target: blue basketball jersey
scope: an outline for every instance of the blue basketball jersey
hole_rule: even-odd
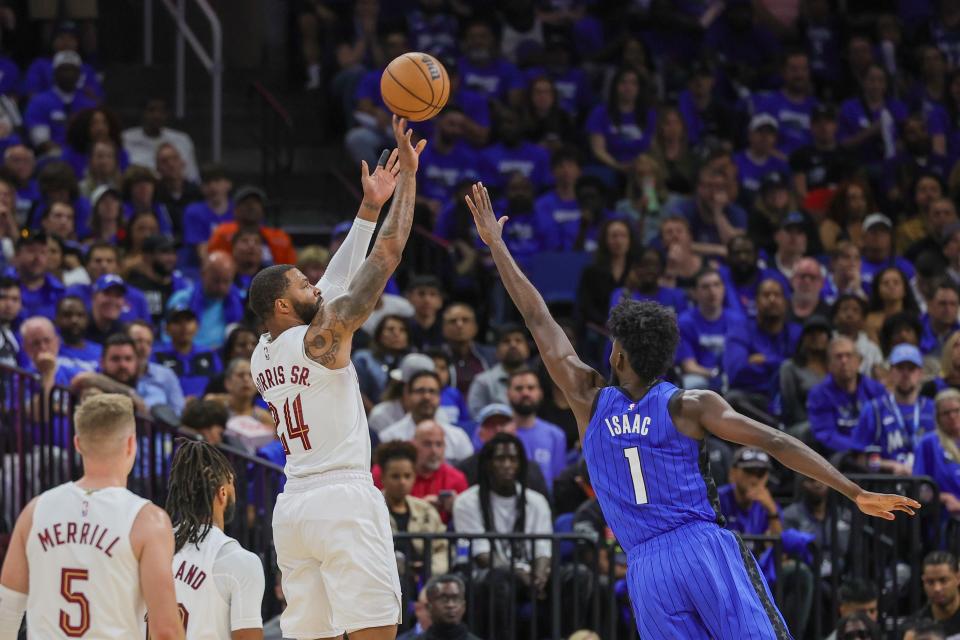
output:
[[[598,392],[593,413],[583,440],[583,453],[587,464],[591,484],[610,527],[625,552],[645,541],[683,525],[695,522],[722,523],[715,486],[708,472],[708,457],[704,443],[678,432],[669,413],[669,401],[678,390],[673,384],[662,382],[652,387],[643,398],[635,402],[621,387],[605,387]]]

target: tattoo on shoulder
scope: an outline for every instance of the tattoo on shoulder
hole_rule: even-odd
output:
[[[307,340],[306,347],[308,356],[315,361],[325,366],[331,364],[336,360],[341,344],[341,339],[339,333],[327,328],[320,328],[315,335]]]

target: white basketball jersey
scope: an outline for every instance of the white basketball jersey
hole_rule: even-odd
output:
[[[371,447],[368,427],[356,372],[352,363],[341,369],[329,369],[318,364],[305,355],[304,338],[308,325],[302,325],[288,329],[271,341],[269,334],[263,334],[251,358],[251,373],[257,388],[269,407],[286,454],[285,474],[290,481],[337,469],[370,470]]]
[[[30,638],[78,637],[126,640],[139,637],[145,608],[140,586],[139,564],[130,545],[130,533],[134,520],[148,501],[120,487],[87,491],[70,482],[43,493],[37,501],[26,549],[29,571],[29,593],[26,617]]]
[[[211,527],[204,539],[199,545],[187,542],[174,557],[172,564],[177,600],[186,631],[186,640],[219,640],[231,637],[230,620],[230,607],[218,590],[214,578],[214,563],[221,548],[233,540],[216,527]]]

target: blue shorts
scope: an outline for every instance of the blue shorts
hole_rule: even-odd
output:
[[[646,640],[662,638],[754,640],[788,640],[792,638],[775,604],[754,557],[737,535],[715,524],[703,522],[685,525],[651,539],[630,550],[628,557],[628,587],[640,637]]]

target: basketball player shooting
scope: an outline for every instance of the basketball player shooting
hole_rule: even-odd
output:
[[[282,587],[288,605],[280,618],[284,638],[305,639],[341,637],[346,631],[352,640],[393,640],[401,614],[400,588],[388,512],[381,493],[374,487],[370,471],[370,437],[356,372],[350,360],[352,336],[373,311],[388,280],[398,265],[412,225],[419,155],[426,141],[413,145],[404,120],[394,117],[393,126],[397,147],[386,167],[372,173],[388,187],[384,202],[393,191],[393,201],[371,251],[355,273],[328,280],[327,273],[316,287],[295,266],[279,264],[260,271],[251,281],[249,303],[266,328],[251,358],[251,374],[273,417],[286,455],[286,485],[276,504],[273,519],[274,541],[282,576]],[[350,247],[341,246],[335,258]]]
[[[708,433],[741,445],[761,448],[789,468],[824,483],[848,497],[865,514],[893,521],[897,511],[912,515],[920,503],[902,496],[867,492],[842,475],[822,457],[795,438],[737,413],[722,397],[711,391],[679,389],[661,379],[673,362],[679,333],[673,312],[657,303],[624,301],[612,310],[608,323],[613,342],[610,360],[614,386],[608,386],[600,374],[582,362],[539,294],[514,261],[501,236],[507,217],[496,218],[486,188],[478,182],[466,198],[481,238],[489,247],[504,285],[532,333],[552,380],[561,388],[575,415],[591,483],[614,535],[628,555],[628,588],[639,633],[644,639],[713,637],[722,639],[791,638],[752,555],[737,535],[723,527],[714,485],[709,475],[704,439]]]
[[[133,404],[127,396],[105,393],[86,400],[74,413],[74,447],[81,457],[84,473],[78,481],[66,483],[44,493],[30,502],[18,518],[0,577],[0,640],[16,640],[25,608],[29,638],[79,637],[124,640],[143,637],[141,629],[145,611],[150,616],[152,639],[183,640],[184,634],[177,606],[171,567],[175,543],[170,521],[165,511],[125,489],[137,452]]]

